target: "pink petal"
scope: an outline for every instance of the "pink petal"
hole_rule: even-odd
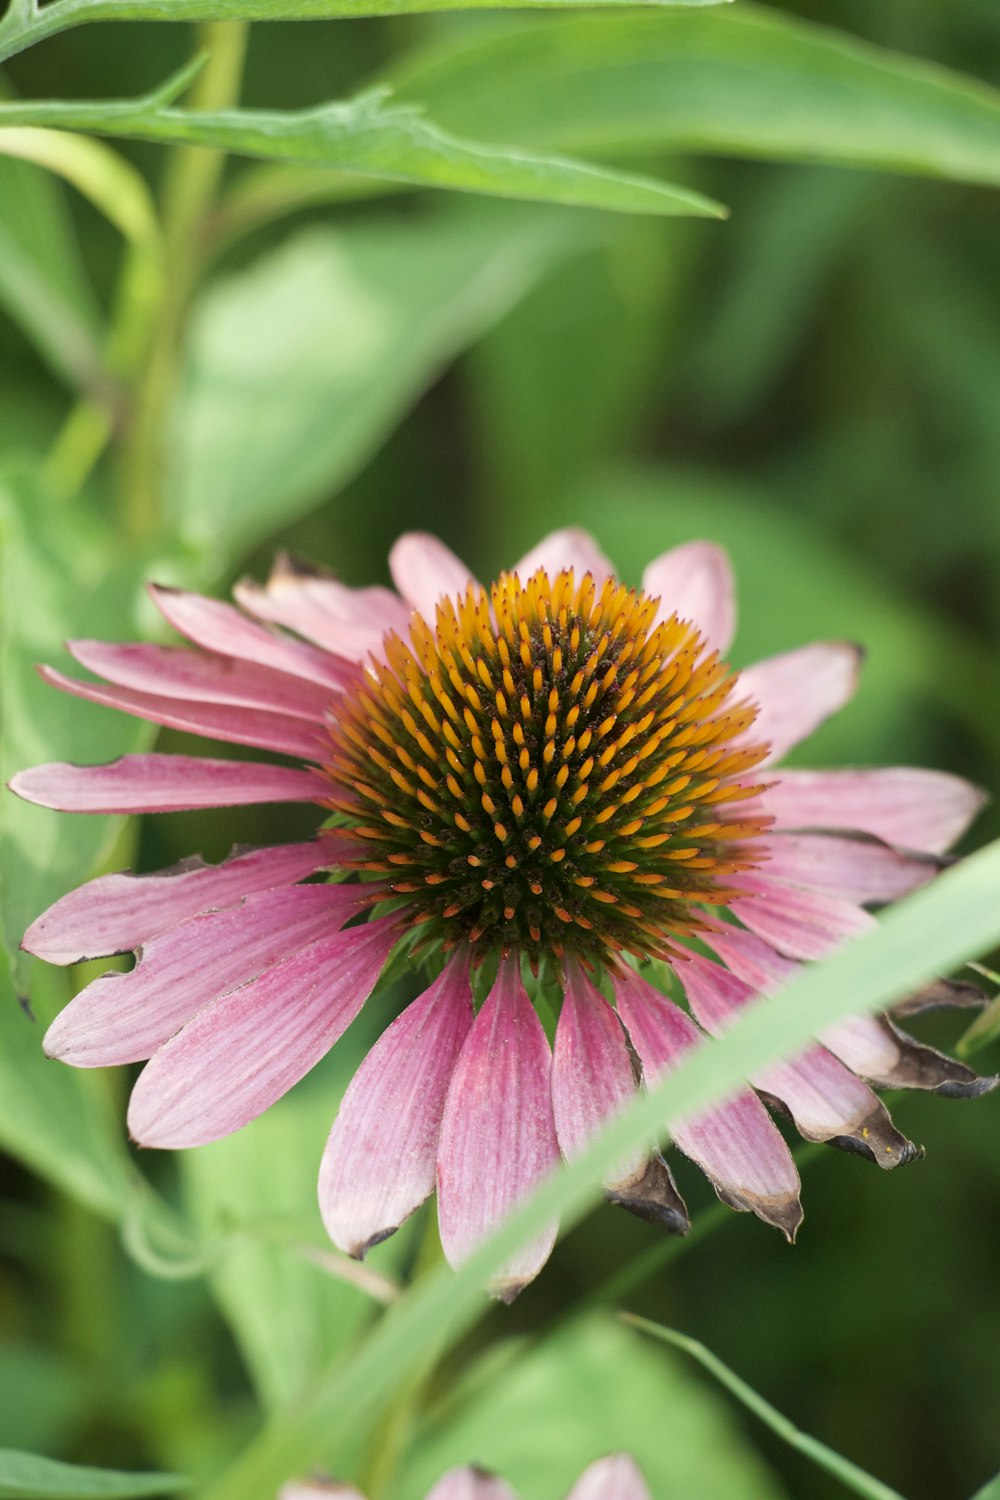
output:
[[[849,702],[857,687],[859,669],[863,654],[860,648],[848,643],[835,642],[814,644],[764,660],[740,672],[733,699],[749,699],[758,705],[757,717],[745,736],[746,742],[755,744],[768,743],[771,749],[762,764],[771,764],[812,733],[829,717]]]
[[[749,1077],[754,1086],[786,1107],[802,1137],[812,1141],[832,1141],[865,1154],[883,1168],[891,1168],[915,1159],[920,1153],[894,1126],[883,1105],[866,1085],[822,1046],[814,1045],[788,1059],[760,1070]],[[729,970],[693,955],[677,968],[695,1018],[713,1035],[719,1035],[745,1006],[767,1001]]]
[[[265,587],[246,579],[237,584],[234,594],[241,605],[259,618],[288,627],[300,635],[339,656],[362,662],[372,653],[380,655],[383,638],[389,629],[407,635],[410,611],[396,593],[381,587],[353,589],[332,578],[302,567],[286,556],[279,556]]]
[[[192,702],[96,683],[84,683],[43,665],[37,670],[45,682],[83,700],[115,708],[153,723],[226,742],[237,743],[318,762],[322,757],[327,739],[320,728],[301,719],[261,710],[207,702]]]
[[[341,1482],[316,1479],[307,1481],[293,1481],[283,1486],[278,1495],[277,1500],[366,1500],[365,1496],[353,1486]]]
[[[91,881],[62,897],[38,917],[25,934],[21,947],[52,964],[71,964],[106,955],[127,952],[187,918],[210,909],[228,906],[245,896],[296,882],[318,870],[335,866],[342,843],[328,835],[309,842],[248,850],[213,866],[196,859],[155,875],[110,874]]]
[[[307,680],[337,688],[342,687],[349,678],[344,666],[328,653],[305,643],[273,633],[229,604],[179,589],[150,585],[149,591],[154,602],[169,623],[190,640],[208,650],[276,669]]]
[[[788,1149],[761,1102],[750,1091],[743,1091],[687,1120],[671,1122],[669,1128],[676,1145],[706,1173],[721,1200],[740,1211],[750,1210],[766,1222],[777,1225],[791,1241],[801,1221],[798,1174]],[[704,1039],[694,1024],[677,1006],[634,973],[613,979],[619,1012],[643,1065],[644,1073],[651,1084],[676,1067],[684,1053]]]
[[[140,1144],[172,1149],[204,1144],[235,1131],[265,1111],[320,1060],[356,1016],[374,987],[399,930],[396,917],[386,917],[322,938],[262,972],[258,977],[211,1002],[157,1051],[140,1076],[131,1097],[128,1114],[129,1131]]]
[[[481,1469],[473,1467],[454,1469],[445,1474],[428,1493],[425,1500],[517,1500],[516,1494],[504,1480]]]
[[[47,1054],[77,1066],[106,1066],[146,1059],[205,1005],[328,931],[339,929],[358,908],[358,886],[317,885],[264,890],[231,907],[194,916],[149,941],[131,973],[110,972],[85,987],[53,1021],[43,1043]]]
[[[91,766],[51,763],[26,769],[11,778],[10,789],[26,801],[61,811],[101,814],[123,814],[175,811],[276,802],[322,801],[328,794],[329,786],[317,773],[260,763],[229,761],[179,755],[127,755],[107,764]]]
[[[188,701],[227,703],[249,708],[260,708],[324,724],[334,697],[330,688],[289,674],[212,652],[143,644],[116,644],[90,640],[67,641],[68,652],[84,667],[118,686]]]
[[[545,1033],[517,973],[516,960],[502,961],[495,984],[473,1024],[454,1069],[444,1111],[437,1171],[441,1241],[448,1260],[457,1266],[560,1162],[551,1101],[551,1057]],[[538,1273],[551,1251],[559,1226],[554,1219],[528,1244],[521,1247],[496,1274],[489,1288],[492,1294],[508,1302]]]
[[[736,621],[735,587],[729,558],[722,549],[708,542],[697,541],[684,544],[662,554],[647,566],[641,581],[644,593],[661,599],[658,621],[664,621],[674,614],[695,624],[712,650],[725,654],[734,638]]]
[[[651,1500],[650,1491],[638,1466],[630,1455],[622,1453],[600,1459],[586,1469],[571,1489],[565,1500]]]
[[[937,861],[928,857],[914,858],[872,837],[858,835],[851,837],[821,834],[776,834],[768,840],[765,870],[768,876],[833,897],[861,904],[873,903],[882,904],[895,900],[931,880],[941,867]]]
[[[776,829],[858,830],[907,849],[943,854],[960,836],[986,801],[985,794],[969,782],[947,773],[919,768],[890,768],[868,770],[814,771],[782,770],[759,800],[763,809],[774,817]]]
[[[442,1117],[454,1064],[472,1026],[473,1015],[467,956],[453,957],[438,979],[387,1028],[361,1065],[348,1088],[330,1133],[320,1172],[318,1195],[329,1236],[339,1248],[359,1258],[373,1245],[389,1236],[433,1191]]]
[[[515,564],[511,572],[516,572],[524,584],[538,569],[544,569],[551,580],[560,571],[572,569],[578,582],[589,572],[598,584],[614,574],[614,568],[588,533],[576,528],[567,528],[550,533]]]
[[[415,532],[405,534],[396,541],[389,555],[389,567],[397,588],[406,601],[431,624],[435,622],[437,602],[445,596],[454,598],[463,594],[475,580],[466,566],[438,538],[426,533]]]
[[[794,958],[817,959],[828,955],[848,941],[872,931],[877,925],[874,917],[856,904],[771,880],[769,874],[739,875],[739,887],[750,894],[730,902],[730,909],[746,927],[765,939],[782,953]]]
[[[755,990],[770,992],[803,971],[801,965],[777,952],[762,938],[734,926],[722,923],[705,934],[705,941],[724,961],[729,968]]]
[[[634,1097],[635,1085],[625,1034],[616,1014],[575,963],[569,967],[563,1003],[556,1032],[552,1069],[552,1097],[557,1136],[562,1151],[568,1160],[583,1153],[599,1130]],[[619,1163],[606,1185],[614,1189],[629,1184],[644,1172],[648,1150],[638,1148],[629,1159]]]

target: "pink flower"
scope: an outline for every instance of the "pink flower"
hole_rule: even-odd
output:
[[[650,1500],[650,1492],[637,1465],[629,1455],[622,1453],[603,1458],[588,1466],[570,1490],[565,1500]],[[517,1500],[516,1493],[501,1479],[481,1469],[464,1467],[451,1470],[434,1485],[424,1500]],[[312,1480],[290,1483],[282,1488],[277,1500],[366,1500],[361,1492],[352,1486],[332,1481]]]
[[[74,641],[68,649],[102,684],[41,670],[54,686],[155,722],[301,759],[309,768],[152,754],[92,767],[52,764],[19,773],[11,786],[26,799],[70,812],[126,813],[305,800],[336,816],[310,842],[237,852],[216,868],[194,862],[156,876],[102,876],[61,899],[31,925],[23,946],[55,964],[136,949],[136,968],[91,982],[51,1025],[46,1052],[80,1067],[149,1060],[130,1099],[129,1128],[143,1145],[193,1147],[238,1129],[270,1106],[321,1058],[359,1012],[397,944],[434,961],[434,981],[386,1030],[348,1087],[319,1173],[322,1213],[333,1241],[356,1257],[390,1233],[436,1189],[443,1247],[455,1264],[519,1201],[630,1099],[639,1070],[653,1080],[760,994],[873,925],[871,911],[929,880],[981,804],[981,793],[958,777],[923,769],[776,771],[773,764],[853,695],[861,653],[843,642],[806,646],[734,674],[721,659],[734,632],[734,591],[726,555],[708,543],[688,543],[652,562],[637,593],[618,583],[590,537],[558,532],[487,590],[433,537],[404,535],[389,558],[397,590],[354,589],[281,560],[266,586],[239,585],[237,607],[168,588],[151,591],[163,615],[196,649]],[[674,1142],[707,1173],[721,1199],[794,1235],[801,1218],[797,1169],[762,1100],[788,1113],[807,1140],[833,1141],[891,1168],[920,1154],[896,1129],[869,1084],[971,1095],[993,1085],[879,1018],[861,1017],[832,1028],[806,1051],[749,1079],[751,1087],[692,1119],[669,1122]],[[662,1156],[638,1151],[605,1184],[611,1199],[682,1233],[688,1214]],[[503,1268],[491,1290],[508,1299],[539,1271],[556,1237],[553,1222]],[[562,1002],[552,1047],[525,984],[526,967]],[[913,1003],[953,1003],[965,993],[940,984]],[[330,871],[339,883],[301,883]]]

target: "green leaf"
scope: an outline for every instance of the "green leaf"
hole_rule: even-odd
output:
[[[1000,940],[1000,846],[997,842],[963,862],[889,911],[875,932],[854,943],[826,963],[811,968],[767,1001],[748,1008],[722,1037],[690,1051],[684,1061],[652,1091],[641,1094],[592,1144],[585,1154],[550,1178],[455,1274],[443,1269],[425,1280],[382,1319],[357,1356],[331,1370],[300,1398],[294,1409],[277,1418],[209,1490],[205,1500],[269,1500],[286,1475],[305,1471],[338,1437],[374,1419],[435,1341],[454,1341],[484,1312],[482,1286],[504,1259],[556,1215],[572,1223],[600,1197],[600,1181],[619,1160],[663,1128],[663,1120],[681,1118],[704,1109],[766,1065],[797,1050],[826,1027],[847,1016],[885,1008],[938,973],[946,972]]]
[[[460,1389],[442,1414],[431,1413],[401,1468],[403,1476],[392,1500],[421,1500],[442,1473],[474,1456],[477,1462],[503,1475],[519,1494],[565,1495],[584,1466],[613,1450],[626,1450],[637,1460],[657,1500],[687,1500],[694,1495],[726,1496],[726,1500],[773,1500],[780,1492],[722,1405],[705,1388],[691,1381],[679,1361],[659,1358],[639,1337],[606,1314],[575,1320],[528,1350],[521,1348],[498,1370],[495,1346],[468,1373]]]
[[[695,193],[641,176],[526,150],[473,143],[444,132],[411,106],[388,103],[386,89],[376,89],[350,100],[299,111],[203,110],[188,112],[168,107],[162,101],[171,83],[140,99],[94,103],[0,102],[0,125],[50,126],[171,144],[209,147],[256,158],[307,163],[394,182],[628,213],[724,216],[722,207]]]
[[[166,1495],[186,1487],[186,1481],[175,1475],[144,1473],[127,1473],[66,1464],[32,1454],[0,1449],[0,1500],[92,1500],[136,1500],[140,1497]]]
[[[970,1500],[1000,1500],[1000,1474],[999,1474],[989,1481],[972,1496]]]
[[[99,313],[79,256],[75,236],[62,191],[46,172],[0,153],[0,199],[4,210],[0,226],[0,305],[25,333],[56,375],[73,387],[88,386],[98,379],[101,365],[99,346]]]
[[[444,127],[479,137],[531,142],[533,147],[622,153],[666,149],[864,166],[995,185],[1000,182],[1000,94],[981,83],[789,16],[741,5],[733,10],[551,19],[497,26],[486,36],[460,34],[430,46],[393,70],[392,80],[406,97],[422,101]]]
[[[236,558],[344,483],[361,467],[407,408],[450,360],[492,324],[555,264],[606,235],[604,221],[580,224],[574,216],[509,210],[483,213],[478,210],[431,220],[303,232],[247,269],[210,286],[193,314],[179,400],[173,416],[173,467],[168,479],[168,505],[183,540]]]
[[[62,510],[26,471],[0,474],[0,646],[2,705],[0,720],[0,785],[25,766],[58,758],[97,763],[134,750],[152,738],[152,728],[132,718],[78,702],[42,683],[34,669],[39,662],[59,662],[67,636],[126,637],[136,629],[146,559],[135,557],[121,559],[121,546],[100,520],[81,505]],[[119,825],[112,820],[60,814],[37,808],[5,793],[0,800],[0,897],[3,939],[15,963],[15,983],[23,983],[26,968],[16,950],[26,925],[53,899],[88,876],[113,841]]]
[[[900,1495],[821,1442],[798,1429],[767,1401],[736,1375],[704,1345],[691,1338],[643,1318],[625,1314],[625,1318],[630,1325],[690,1355],[749,1410],[790,1446],[803,1453],[819,1466],[832,1474],[854,1493],[868,1500],[903,1500]]]
[[[87,23],[113,20],[202,21],[307,20],[443,11],[455,9],[530,8],[648,4],[700,6],[725,2],[721,0],[60,0],[38,8],[33,0],[13,0],[0,26],[0,62],[52,34]]]
[[[318,1211],[316,1184],[322,1147],[347,1083],[377,1034],[380,1019],[368,1009],[345,1038],[304,1083],[249,1126],[231,1136],[181,1157],[186,1199],[192,1215],[208,1235],[225,1235],[224,1250],[210,1274],[210,1283],[237,1340],[264,1408],[273,1411],[287,1406],[365,1328],[377,1304],[353,1278],[386,1271],[408,1253],[408,1233],[377,1249],[362,1269],[330,1248]],[[342,1266],[342,1278],[323,1267]]]

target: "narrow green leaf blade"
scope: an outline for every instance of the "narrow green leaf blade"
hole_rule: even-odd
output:
[[[739,1401],[784,1441],[813,1460],[816,1464],[839,1479],[849,1490],[867,1500],[903,1500],[898,1493],[816,1439],[798,1429],[763,1397],[732,1371],[711,1351],[698,1341],[641,1317],[625,1314],[625,1321],[630,1325],[690,1355]]]
[[[9,1450],[0,1450],[0,1500],[138,1500],[142,1497],[166,1495],[185,1489],[188,1482],[175,1474],[127,1473],[67,1464],[32,1454]]]
[[[843,164],[995,185],[1000,183],[1000,93],[975,80],[789,16],[743,4],[734,10],[547,19],[498,27],[486,36],[446,38],[398,66],[391,78],[403,96],[423,102],[445,128],[480,137],[532,143],[533,147],[604,153],[673,150]]]
[[[392,1392],[419,1363],[425,1348],[435,1340],[454,1341],[484,1310],[483,1286],[498,1265],[554,1216],[573,1222],[600,1196],[600,1181],[623,1156],[663,1128],[663,1119],[682,1118],[705,1108],[765,1065],[798,1049],[824,1028],[849,1015],[885,1008],[936,974],[950,970],[1000,939],[1000,842],[970,857],[891,911],[871,935],[849,946],[833,959],[802,974],[778,994],[748,1009],[721,1038],[691,1051],[676,1070],[617,1117],[582,1156],[547,1181],[454,1275],[443,1268],[389,1312],[354,1359],[330,1373],[305,1394],[296,1409],[276,1419],[209,1491],[206,1500],[268,1500],[287,1475],[304,1471],[336,1434],[375,1419]]]
[[[100,21],[267,21],[314,20],[472,9],[599,7],[636,4],[698,6],[725,3],[725,0],[62,0],[38,8],[29,0],[14,0],[0,25],[0,63],[44,38],[79,25]]]
[[[0,103],[0,125],[40,125],[178,145],[203,146],[257,158],[311,164],[395,182],[618,212],[723,217],[721,206],[693,192],[638,175],[523,149],[478,144],[444,132],[411,107],[388,103],[383,89],[346,101],[303,111],[231,110],[188,112],[163,106],[154,98],[102,103]]]

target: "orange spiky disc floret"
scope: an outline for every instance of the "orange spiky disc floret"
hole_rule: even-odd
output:
[[[533,962],[571,952],[588,963],[612,964],[620,951],[669,957],[672,937],[699,929],[703,905],[720,906],[738,894],[733,877],[753,864],[760,820],[740,820],[738,804],[762,789],[741,779],[765,754],[766,746],[745,743],[757,711],[751,703],[729,704],[735,678],[691,625],[674,618],[656,625],[658,602],[615,582],[540,570],[523,585],[515,574],[503,574],[489,592],[474,584],[457,601],[441,600],[434,628],[415,615],[408,645],[393,633],[385,637],[385,662],[373,662],[355,692],[341,699],[327,771],[336,788],[329,802],[373,848],[364,869],[381,872],[412,907],[413,921],[448,948],[465,939],[479,957],[521,951]]]

